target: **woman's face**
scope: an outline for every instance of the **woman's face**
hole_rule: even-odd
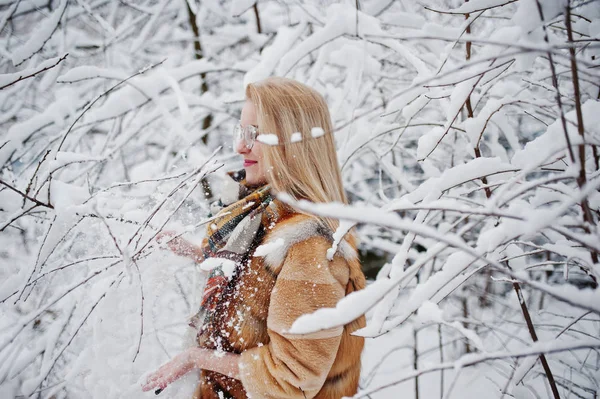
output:
[[[252,149],[248,149],[244,140],[241,140],[237,143],[236,150],[244,159],[244,168],[246,172],[246,181],[248,185],[261,185],[266,183],[266,173],[263,161],[263,144],[258,141],[255,141]],[[242,129],[249,125],[259,126],[258,125],[256,110],[252,102],[247,100],[242,110],[240,124],[241,122]]]

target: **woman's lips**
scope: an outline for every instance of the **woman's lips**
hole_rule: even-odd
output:
[[[249,160],[244,160],[244,167],[248,167],[253,165],[257,163],[257,161]]]

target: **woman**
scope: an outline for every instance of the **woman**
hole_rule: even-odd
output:
[[[342,327],[304,335],[294,335],[286,333],[298,317],[324,307],[332,307],[347,294],[364,287],[364,276],[361,272],[353,237],[346,237],[330,261],[327,256],[337,222],[300,213],[275,198],[275,193],[284,192],[296,199],[305,199],[315,202],[347,202],[343,189],[335,150],[329,111],[324,100],[317,92],[298,82],[282,78],[271,78],[248,86],[240,123],[235,132],[237,152],[244,157],[245,182],[242,174],[231,174],[232,178],[241,182],[238,200],[231,203],[231,198],[225,202],[215,221],[207,230],[207,236],[201,250],[180,239],[171,241],[172,249],[198,260],[205,259],[200,267],[210,272],[197,320],[199,327],[198,346],[179,355],[149,377],[143,389],[163,389],[170,383],[193,369],[202,369],[200,381],[195,398],[339,398],[353,395],[357,390],[363,339],[349,334],[364,326],[364,316]]]

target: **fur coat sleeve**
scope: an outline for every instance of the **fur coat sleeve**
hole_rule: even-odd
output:
[[[266,263],[278,277],[271,295],[267,320],[267,329],[270,340],[269,344],[248,349],[241,354],[240,367],[240,377],[249,397],[256,398],[313,398],[322,388],[336,358],[344,329],[340,327],[305,335],[293,335],[287,333],[294,321],[300,316],[324,307],[334,307],[346,294],[350,271],[346,257],[338,252],[330,262],[325,254],[331,246],[331,241],[321,235],[315,235],[289,246],[283,259],[267,259]]]

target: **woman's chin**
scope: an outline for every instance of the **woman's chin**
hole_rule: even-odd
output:
[[[257,180],[255,176],[252,175],[254,174],[249,173],[247,169],[246,170],[246,175],[245,180],[246,178],[246,184],[251,185],[256,185]]]
[[[250,186],[257,186],[262,185],[266,183],[265,179],[261,179],[261,178],[251,173],[246,169],[247,173],[246,174],[246,184]]]

